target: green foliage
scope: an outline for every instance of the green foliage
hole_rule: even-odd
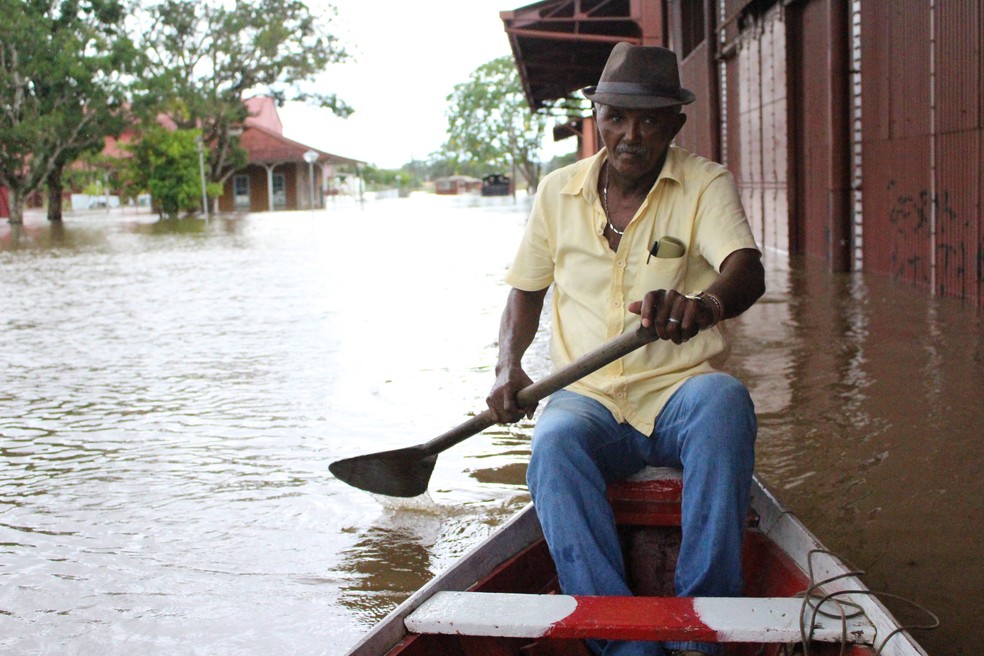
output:
[[[171,131],[156,126],[143,133],[140,139],[129,148],[134,155],[128,162],[128,181],[132,196],[144,190],[151,194],[154,207],[162,218],[175,219],[183,212],[192,212],[201,208],[202,193],[197,144],[200,132],[196,130],[180,130]],[[221,185],[210,185],[210,194],[220,195]]]
[[[41,187],[49,178],[60,179],[61,170],[83,153],[101,150],[106,134],[118,134],[124,124],[124,106],[127,77],[135,73],[136,52],[123,31],[124,9],[119,0],[0,0],[0,13],[4,21],[0,47],[0,182],[10,189],[13,221],[21,221],[23,198]]]
[[[509,56],[503,56],[484,64],[474,71],[468,81],[457,85],[448,97],[448,139],[442,150],[435,158],[435,163],[456,173],[478,176],[498,172],[511,172],[514,164],[517,172],[525,178],[530,188],[535,189],[540,175],[539,152],[546,129],[547,119],[545,115],[532,113],[526,102],[513,59]]]
[[[123,200],[127,200],[126,178],[128,165],[126,161],[101,153],[86,152],[79,156],[71,167],[65,167],[62,179],[65,188],[72,190],[79,190],[88,195],[100,195],[108,193],[120,193]]]
[[[423,175],[421,170],[412,162],[404,165],[399,169],[380,169],[372,165],[363,166],[361,173],[369,190],[394,189],[412,190],[421,188]]]
[[[555,170],[569,165],[575,163],[578,159],[578,153],[575,151],[554,157],[543,167],[543,174],[545,175]]]
[[[328,30],[334,9],[322,16],[315,16],[303,1],[295,0],[240,0],[234,4],[213,0],[165,0],[148,8],[142,18],[149,26],[142,46],[149,72],[140,83],[144,92],[139,104],[148,122],[153,121],[159,111],[164,111],[182,128],[201,128],[208,147],[207,178],[219,183],[245,164],[245,154],[234,131],[246,117],[244,99],[263,92],[279,101],[300,100],[332,109],[337,115],[346,116],[353,110],[333,94],[306,92],[303,85],[311,86],[330,64],[348,61],[348,52]]]

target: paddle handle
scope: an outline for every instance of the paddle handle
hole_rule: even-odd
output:
[[[641,347],[657,339],[656,333],[641,326],[634,331],[624,334],[608,342],[549,375],[543,379],[524,388],[516,395],[520,406],[530,406],[572,383]],[[437,454],[482,431],[496,424],[491,410],[486,410],[478,415],[421,445],[421,450],[428,455]]]

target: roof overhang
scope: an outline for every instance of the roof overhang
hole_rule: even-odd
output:
[[[651,0],[544,0],[513,10],[500,12],[528,103],[533,110],[541,109],[546,101],[561,99],[587,86],[597,83],[612,48],[620,41],[649,45],[662,45],[662,3]]]

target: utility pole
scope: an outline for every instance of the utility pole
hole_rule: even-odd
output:
[[[205,222],[209,222],[209,213],[206,181],[205,174],[204,161],[203,144],[202,137],[198,136],[196,139],[196,143],[198,152],[202,193],[202,198],[204,217]]]

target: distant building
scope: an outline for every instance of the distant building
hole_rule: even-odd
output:
[[[455,175],[436,179],[434,182],[435,193],[441,195],[453,195],[477,192],[481,190],[482,186],[482,181],[477,178],[461,175]]]
[[[218,200],[219,211],[246,211],[251,212],[319,208],[324,207],[324,197],[338,192],[338,182],[344,169],[354,176],[361,161],[332,154],[284,137],[282,124],[273,99],[265,96],[256,96],[245,101],[251,115],[246,120],[239,142],[248,154],[248,165],[233,173],[225,183],[222,196]]]

